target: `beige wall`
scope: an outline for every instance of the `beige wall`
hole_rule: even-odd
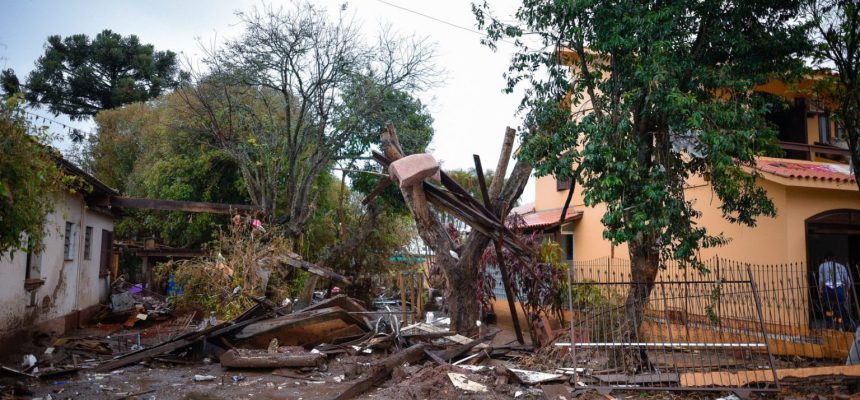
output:
[[[852,184],[813,183],[775,177],[772,179],[759,179],[758,184],[765,188],[777,209],[777,217],[760,217],[757,226],[753,227],[730,223],[724,219],[719,208],[721,203],[707,183],[700,179],[692,179],[686,193],[694,202],[696,208],[702,212],[699,223],[707,227],[712,234],[721,233],[731,241],[723,247],[701,250],[701,258],[706,259],[719,255],[724,258],[759,264],[806,262],[805,223],[806,219],[824,211],[843,208],[860,209],[860,194]],[[605,206],[584,207],[581,192],[577,187],[570,205],[583,212],[582,219],[574,223],[575,260],[584,261],[610,256],[613,247],[602,235],[604,228],[600,220],[605,211]],[[535,209],[538,211],[563,207],[568,191],[557,191],[554,177],[539,177],[536,182]],[[622,245],[614,248],[614,257],[628,259],[626,246]],[[791,186],[796,182],[805,186]]]
[[[0,339],[19,329],[48,324],[45,328],[59,333],[63,331],[65,322],[63,318],[78,311],[85,310],[107,299],[109,278],[99,276],[101,237],[102,229],[113,230],[113,218],[88,209],[80,195],[63,192],[55,201],[54,210],[47,216],[45,229],[44,248],[41,253],[38,270],[31,279],[42,279],[44,283],[31,291],[25,290],[26,254],[20,250],[0,256]],[[65,222],[74,222],[74,245],[73,257],[67,260],[64,256]],[[85,226],[93,226],[93,234],[90,260],[84,259]],[[34,301],[31,305],[31,295]]]

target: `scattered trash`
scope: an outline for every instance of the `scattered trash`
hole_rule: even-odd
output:
[[[460,389],[472,392],[486,392],[488,388],[484,385],[467,379],[465,375],[457,373],[450,372],[447,374],[454,386]]]
[[[216,377],[211,375],[194,375],[193,380],[196,382],[200,382],[213,381],[217,378]]]
[[[34,367],[36,365],[37,361],[36,357],[32,354],[28,354],[23,357],[22,367],[25,371],[30,369]]]
[[[523,384],[532,385],[540,383],[562,379],[563,374],[554,374],[520,369],[508,368],[508,371],[518,380]]]

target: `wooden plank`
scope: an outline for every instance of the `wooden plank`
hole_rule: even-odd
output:
[[[316,275],[339,283],[350,284],[351,280],[344,276],[337,273],[330,269],[301,259],[298,255],[292,254],[288,255],[278,255],[271,258],[266,257],[258,261],[258,264],[265,265],[275,262],[302,269]]]
[[[205,251],[198,249],[178,249],[162,250],[154,249],[152,250],[137,250],[134,254],[138,256],[161,257],[176,257],[185,258],[200,257],[206,254]]]
[[[765,343],[706,343],[702,342],[698,343],[682,343],[660,342],[586,342],[584,343],[573,343],[575,347],[591,348],[592,347],[633,347],[656,348],[702,348],[706,349],[725,348],[766,348]],[[557,342],[556,347],[571,347],[571,343],[567,342]]]
[[[236,339],[241,341],[248,340],[261,347],[266,345],[275,337],[281,345],[313,345],[325,342],[331,342],[342,337],[359,335],[364,333],[369,329],[363,320],[354,317],[338,307],[330,307],[304,312],[290,314],[280,317],[267,319],[247,325],[235,335]]]
[[[230,368],[270,368],[293,367],[320,367],[325,361],[325,355],[321,354],[312,354],[306,351],[299,354],[277,353],[269,353],[264,350],[253,351],[244,349],[231,349],[218,357],[222,366]]]
[[[402,351],[394,354],[381,361],[375,363],[368,368],[370,372],[368,376],[355,383],[345,391],[339,395],[334,397],[333,400],[346,400],[360,395],[368,390],[375,385],[384,381],[392,372],[397,367],[406,363],[415,364],[426,356],[424,344],[417,344]]]
[[[799,356],[811,358],[827,358],[846,359],[854,338],[853,333],[830,330],[824,330],[819,333],[799,328],[799,335],[805,333],[811,338],[821,339],[821,343],[799,342],[805,338],[784,333],[774,333],[768,326],[768,332],[772,354],[780,356]],[[720,330],[713,327],[697,326],[691,323],[686,325],[674,324],[669,325],[663,322],[644,321],[642,328],[643,332],[649,337],[658,340],[665,340],[670,329],[678,335],[674,340],[693,340],[699,342],[732,342],[736,343],[745,342],[761,342],[762,338],[760,332],[745,329],[741,324],[735,329],[726,324]],[[758,347],[751,350],[758,352],[766,352],[766,348]]]
[[[246,213],[261,211],[257,206],[233,204],[169,200],[114,196],[109,200],[112,207],[139,209],[144,209],[201,213],[227,214]]]
[[[747,371],[727,372],[685,373],[680,375],[680,381],[681,387],[701,387],[718,385],[722,382],[731,382],[733,386],[742,386],[758,382],[769,382],[773,380],[773,374],[771,370],[751,370]],[[778,369],[777,374],[780,380],[791,378],[796,378],[800,379],[827,376],[860,377],[860,365],[850,365],[848,366],[835,366],[788,369]]]
[[[515,306],[513,293],[507,269],[503,255],[501,243],[503,240],[493,241],[496,254],[497,265],[500,271],[503,286],[517,340],[520,344],[524,344],[524,339],[520,325],[517,311]],[[496,211],[492,204],[486,184],[481,161],[479,155],[475,154],[473,156],[476,169],[476,172],[484,203],[486,207]]]
[[[619,374],[612,374],[592,375],[602,382],[607,383],[643,384],[654,383],[678,383],[680,378],[678,373],[649,373],[645,374],[637,374],[633,375]]]
[[[99,365],[92,370],[95,372],[100,372],[109,371],[153,357],[163,355],[192,345],[202,339],[207,338],[212,338],[231,333],[249,324],[269,317],[269,314],[253,317],[264,309],[258,304],[245,312],[232,321],[225,322],[211,327],[201,331],[190,332],[168,341],[152,347],[136,351],[119,356],[105,363]]]

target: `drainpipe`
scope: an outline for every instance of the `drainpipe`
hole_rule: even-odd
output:
[[[74,260],[77,266],[75,289],[74,311],[78,312],[78,324],[80,327],[80,311],[81,277],[84,259],[84,244],[86,232],[86,201],[81,195],[81,202],[79,222],[79,233],[78,240],[76,244],[78,248]]]

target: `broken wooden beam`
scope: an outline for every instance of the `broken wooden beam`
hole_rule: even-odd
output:
[[[111,207],[135,209],[143,209],[200,213],[227,214],[260,212],[262,209],[256,206],[248,205],[217,203],[190,201],[184,201],[157,199],[151,199],[131,197],[114,196],[110,198],[110,203]]]
[[[696,372],[680,374],[680,386],[685,388],[719,385],[743,386],[761,382],[774,382],[773,371],[769,370],[752,370],[729,372]],[[817,377],[836,376],[851,377],[855,378],[860,377],[860,365],[845,365],[841,366],[834,366],[786,369],[777,369],[776,373],[780,381],[790,378],[808,379]]]
[[[298,255],[292,254],[287,255],[279,255],[269,258],[269,256],[258,261],[258,265],[265,266],[274,263],[278,263],[305,270],[310,273],[338,283],[348,284],[352,283],[350,279],[337,273],[330,269],[301,259]]]
[[[425,354],[425,344],[417,344],[404,350],[394,354],[370,366],[368,375],[355,383],[339,395],[332,398],[332,400],[346,400],[360,395],[376,385],[384,381],[392,372],[397,367],[407,363],[414,364],[424,358]]]
[[[231,349],[219,356],[221,366],[232,368],[247,368],[251,369],[258,368],[306,367],[317,367],[322,366],[325,361],[325,355],[318,353],[314,354],[306,351],[300,354],[282,353],[270,353],[264,350],[255,351],[240,349]]]
[[[234,337],[238,340],[245,340],[250,341],[260,347],[264,347],[273,339],[284,345],[299,345],[306,346],[329,342],[342,337],[362,335],[369,330],[364,320],[355,317],[338,307],[330,307],[289,314],[281,317],[271,318],[253,323],[243,327]]]
[[[245,312],[235,319],[231,321],[225,322],[208,328],[201,331],[190,332],[170,340],[149,348],[139,350],[121,355],[94,368],[93,372],[102,372],[109,371],[150,358],[170,353],[177,350],[191,346],[203,339],[209,339],[231,333],[247,325],[271,316],[271,314],[257,315],[265,309],[258,304]]]

